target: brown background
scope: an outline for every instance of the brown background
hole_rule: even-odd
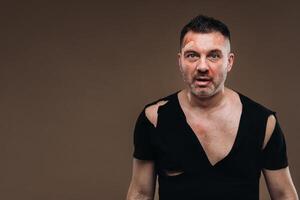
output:
[[[299,135],[299,122],[297,114],[300,106],[299,83],[299,34],[299,4],[288,0],[281,3],[270,1],[259,2],[231,1],[210,1],[176,1],[138,2],[113,1],[97,3],[77,3],[21,2],[1,5],[0,88],[0,199],[11,200],[58,200],[101,199],[116,200],[125,198],[131,176],[133,127],[137,116],[145,104],[167,95],[183,87],[176,59],[180,29],[190,19],[200,13],[216,17],[224,21],[231,29],[236,60],[233,70],[228,77],[228,86],[234,88],[276,111],[286,136],[291,173],[298,192],[300,183],[300,163],[297,158]],[[262,199],[268,199],[265,186],[262,178]]]

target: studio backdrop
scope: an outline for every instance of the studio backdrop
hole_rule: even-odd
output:
[[[299,58],[300,46],[299,11],[300,7],[298,1],[285,1],[280,3],[273,1],[142,1],[72,2],[21,1],[1,4],[0,90],[0,199],[11,200],[72,200],[95,199],[116,200],[125,199],[131,177],[133,145],[133,130],[136,119],[145,104],[167,95],[184,87],[177,62],[177,53],[179,49],[179,31],[193,17],[199,14],[212,16],[225,22],[230,28],[232,35],[232,48],[237,58],[226,82],[227,86],[239,91],[277,112],[286,140],[291,174],[298,192],[300,183],[300,162],[297,155],[299,151],[299,120],[300,102],[299,85],[300,63]],[[263,177],[261,177],[261,199],[269,199]]]

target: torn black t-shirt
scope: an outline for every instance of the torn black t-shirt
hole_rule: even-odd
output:
[[[170,199],[174,200],[179,199],[248,199],[254,200],[259,199],[259,180],[262,169],[274,170],[284,168],[288,166],[286,146],[284,135],[280,126],[275,112],[270,110],[238,92],[243,107],[238,132],[235,141],[229,154],[215,165],[211,165],[201,145],[188,125],[183,112],[178,101],[177,92],[151,103],[146,105],[138,117],[135,125],[134,134],[134,157],[141,160],[152,160],[155,162],[159,184],[159,192],[160,200]],[[161,100],[169,101],[166,104],[159,107],[158,112],[157,126],[155,127],[148,119],[145,114],[145,109],[149,106],[156,103]],[[267,118],[273,114],[276,118],[276,124],[272,134],[266,146],[262,149],[265,133]],[[180,175],[172,176],[165,175],[167,170],[172,171],[184,171]]]

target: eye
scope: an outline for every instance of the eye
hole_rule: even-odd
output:
[[[188,58],[192,58],[196,57],[196,54],[192,53],[188,54],[185,56]]]
[[[216,52],[213,52],[209,54],[208,57],[209,59],[215,61],[221,58],[221,55],[220,54]]]
[[[199,55],[195,53],[191,52],[193,53],[187,53],[185,56],[185,58],[189,60],[190,61],[194,61],[198,59],[199,57]]]

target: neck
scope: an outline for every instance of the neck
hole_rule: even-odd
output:
[[[184,91],[183,89],[183,97],[188,107],[189,107],[195,111],[197,111],[197,110],[202,112],[205,111],[211,111],[217,108],[218,108],[222,107],[225,103],[225,99],[226,95],[225,94],[227,91],[227,89],[223,88],[223,89],[219,91],[213,95],[208,97],[199,97],[195,95],[189,91],[185,89]]]

